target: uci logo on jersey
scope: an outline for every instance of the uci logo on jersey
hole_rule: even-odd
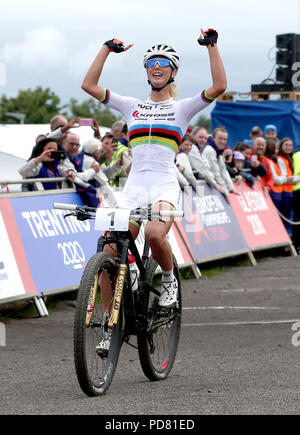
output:
[[[148,105],[138,104],[138,108],[148,110],[152,110],[152,106],[150,105]]]

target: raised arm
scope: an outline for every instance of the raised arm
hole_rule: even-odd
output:
[[[124,48],[123,42],[118,39],[112,39],[114,40],[107,41],[102,47],[100,51],[92,64],[89,69],[83,81],[81,88],[86,92],[95,98],[99,100],[103,97],[104,89],[98,85],[99,79],[100,79],[105,62],[111,51],[112,52],[119,53],[127,50],[132,47],[133,43]]]
[[[211,87],[206,90],[208,96],[212,98],[216,98],[223,94],[227,87],[227,82],[225,70],[218,48],[217,43],[218,38],[218,34],[215,30],[211,29],[204,31],[201,28],[201,34],[198,40],[199,44],[207,47],[209,55],[212,76],[213,84]]]

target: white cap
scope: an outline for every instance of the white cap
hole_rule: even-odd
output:
[[[101,142],[97,139],[95,138],[91,138],[93,139],[90,139],[83,144],[83,150],[89,154],[91,154],[91,155],[95,152],[101,149]]]

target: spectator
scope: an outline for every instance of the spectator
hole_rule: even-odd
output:
[[[256,138],[261,137],[263,137],[263,132],[261,128],[257,126],[256,126],[254,127],[253,127],[249,135],[250,137],[250,139],[245,139],[243,142],[251,146],[252,147]]]
[[[265,155],[266,147],[266,140],[263,138],[257,138],[254,142],[252,149],[252,154],[251,159],[253,163],[256,159],[266,168],[266,175],[262,177],[261,178],[261,182],[264,190],[266,194],[268,194],[273,191],[274,181],[273,174],[270,166],[270,162],[269,161]]]
[[[19,171],[23,178],[56,178],[62,176],[58,168],[61,161],[55,159],[51,157],[52,152],[58,150],[58,144],[52,139],[46,138],[39,141],[33,149],[31,156],[28,161]],[[61,183],[55,182],[42,183],[45,190],[49,190],[56,189],[61,187]]]
[[[104,197],[108,202],[109,206],[115,206],[117,203],[114,193],[108,182],[108,179],[100,167],[100,171],[96,172],[93,178],[88,181],[96,188],[100,187],[100,190]],[[97,162],[101,152],[101,142],[97,139],[91,139],[86,142],[83,145],[84,158],[83,163],[83,171],[84,171],[90,168],[94,162]]]
[[[186,134],[183,138],[180,146],[179,151],[176,157],[176,165],[178,169],[183,175],[186,179],[189,185],[191,185],[195,190],[199,183],[198,183],[196,178],[193,173],[193,172],[188,156],[192,148],[194,140],[192,135]]]
[[[264,134],[266,139],[277,139],[277,128],[276,126],[272,124],[269,124],[264,127]]]
[[[59,143],[62,144],[62,142],[65,136],[70,129],[79,127],[78,123],[79,121],[79,117],[73,117],[71,121],[69,123],[65,117],[58,115],[56,116],[50,120],[50,125],[51,133],[48,134],[47,137],[55,140]]]
[[[54,139],[61,142],[70,129],[79,128],[79,121],[80,117],[76,116],[72,118],[69,123],[66,118],[62,116],[58,115],[50,121],[51,132],[47,137]],[[95,119],[93,119],[93,125],[91,128],[93,129],[95,138],[99,139],[101,138],[99,125]]]
[[[94,160],[89,167],[85,167],[89,165],[84,165],[85,156],[84,152],[78,152],[80,147],[80,138],[75,134],[69,132],[63,140],[63,148],[67,154],[67,158],[63,170],[69,173],[71,172],[71,178],[75,183],[77,191],[81,197],[85,205],[97,208],[100,203],[95,187],[90,184],[89,181],[94,178],[95,174],[100,171],[100,164]],[[81,183],[78,182],[79,179]]]
[[[110,131],[110,134],[114,135],[112,136],[118,139],[118,141],[121,141],[122,137],[123,139],[122,131],[126,123],[122,120],[119,120],[114,123],[113,124]]]
[[[128,128],[127,124],[124,124],[122,131],[122,136],[119,142],[123,145],[125,145],[127,148],[129,145],[129,135]]]
[[[270,124],[265,126],[264,131],[265,136],[266,140],[270,139],[274,139],[276,142],[276,151],[278,154],[279,149],[280,141],[277,136],[278,131],[276,126],[272,124]]]
[[[243,177],[240,175],[238,170],[234,165],[234,156],[233,151],[230,147],[226,147],[223,152],[223,156],[225,163],[227,171],[228,170],[230,177],[236,181],[238,185],[239,184],[243,181]]]
[[[213,174],[216,181],[218,185],[222,186],[225,192],[225,197],[229,203],[228,193],[236,193],[230,176],[228,172],[222,155],[226,146],[228,138],[228,133],[225,127],[218,127],[213,131],[212,137],[208,137],[207,143],[202,152],[203,156],[205,157],[208,162],[210,170]]]
[[[262,163],[260,163],[256,157],[255,155],[253,159],[251,159],[252,155],[252,147],[246,143],[240,142],[235,145],[235,146],[234,150],[240,152],[244,155],[245,159],[244,166],[244,170],[251,173],[251,174],[254,178],[267,176],[266,175],[267,171],[265,167]]]
[[[55,116],[51,118],[50,123],[50,127],[52,133],[54,131],[61,127],[65,126],[68,122],[65,116],[61,115],[55,115]]]
[[[243,181],[245,181],[253,190],[255,181],[252,175],[244,170],[245,168],[245,159],[244,155],[240,152],[238,151],[234,151],[233,156],[234,169],[238,172],[238,175],[242,177]]]
[[[248,185],[252,188],[254,187],[254,179],[251,174],[244,171],[245,157],[241,152],[237,151],[233,151],[230,147],[226,147],[223,154],[223,157],[225,161],[226,167],[232,179],[234,179],[238,186],[242,181],[246,181]]]
[[[287,177],[283,177],[280,170],[278,164],[276,146],[277,141],[275,137],[272,139],[267,139],[266,143],[266,147],[265,156],[268,158],[274,181],[273,187],[270,195],[275,205],[280,213],[282,209],[282,195],[283,187],[282,187],[285,182],[288,182]]]
[[[131,163],[132,159],[129,152],[128,148],[129,142],[129,137],[127,123],[126,125],[125,121],[120,120],[115,122],[112,126],[110,133],[113,137],[117,139],[117,145],[115,148],[115,153],[113,157],[113,161],[119,161],[122,156],[122,172],[119,178],[127,178],[131,168]]]
[[[114,159],[116,154],[115,150],[117,146],[118,142],[117,138],[115,138],[112,134],[108,133],[101,140],[102,148],[102,152],[99,161],[101,162],[103,171],[109,180],[109,184],[113,187],[119,187],[119,180],[123,173],[122,162],[122,156],[117,160]]]
[[[202,179],[206,181],[209,185],[219,191],[220,193],[225,194],[225,188],[218,184],[211,170],[210,169],[209,164],[203,154],[203,151],[206,145],[208,137],[208,131],[203,127],[197,127],[192,130],[192,134],[191,134],[194,138],[194,144],[192,147],[191,151],[187,154],[193,171],[197,179]]]
[[[279,150],[277,157],[278,164],[282,176],[284,181],[282,187],[282,195],[281,212],[287,220],[292,220],[293,198],[293,193],[294,187],[300,180],[300,176],[294,176],[293,151],[293,141],[289,138],[285,138],[280,141]],[[285,227],[290,235],[292,235],[292,228],[290,223],[284,220]]]
[[[124,145],[120,142],[117,143],[117,148],[114,154],[113,158],[116,162],[117,161],[121,160],[122,164],[122,172],[120,178],[126,179],[127,178],[130,171],[131,167],[132,158],[130,157],[128,147]]]
[[[293,204],[294,218],[294,222],[296,223],[300,222],[300,182],[299,182],[294,186],[293,197]],[[292,232],[292,240],[294,245],[298,252],[299,254],[300,252],[300,225],[293,225]],[[294,175],[298,177],[299,175],[300,177],[300,151],[299,151],[293,154],[293,161]]]
[[[47,136],[43,134],[41,134],[37,136],[35,143],[36,145],[42,140],[47,138]]]

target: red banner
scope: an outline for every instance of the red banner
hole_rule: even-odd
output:
[[[265,193],[259,181],[257,181],[253,190],[245,183],[235,187],[240,196],[230,195],[230,200],[241,229],[250,249],[285,243],[290,245],[291,241],[270,196]]]

